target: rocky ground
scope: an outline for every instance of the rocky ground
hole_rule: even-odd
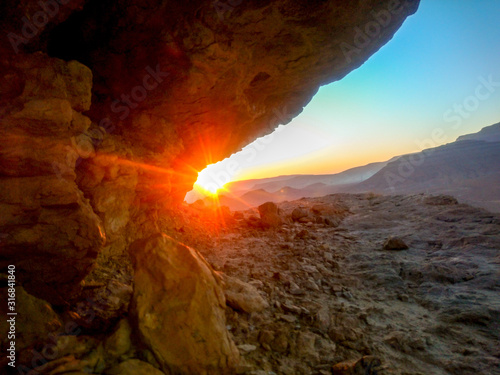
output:
[[[319,198],[310,198],[231,213],[226,208],[215,211],[199,205],[188,205],[158,221],[159,228],[169,232],[135,242],[126,253],[102,252],[94,269],[82,283],[83,291],[65,307],[52,306],[18,288],[16,294],[18,311],[17,330],[18,369],[9,369],[5,357],[0,360],[0,371],[53,375],[72,374],[160,375],[167,373],[220,374],[238,362],[235,373],[250,375],[390,375],[500,374],[500,280],[499,276],[500,215],[458,203],[454,198],[443,196],[390,196],[337,194]],[[214,364],[213,358],[226,360],[229,366]],[[0,331],[6,331],[6,321],[0,321]],[[197,248],[212,267],[197,253]]]
[[[226,275],[226,295],[228,302],[227,323],[244,360],[238,372],[255,374],[500,374],[500,309],[499,280],[500,216],[459,203],[449,197],[350,195],[345,194],[280,203],[280,215],[286,223],[270,229],[259,229],[256,210],[250,210],[240,214],[206,246],[200,248],[214,268]],[[384,250],[384,243],[390,236],[397,236],[409,246],[407,250]],[[302,207],[302,214],[292,210]],[[335,220],[325,222],[329,216]]]

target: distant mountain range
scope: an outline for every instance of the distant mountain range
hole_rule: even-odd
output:
[[[414,193],[447,194],[455,196],[460,201],[483,207],[492,211],[500,212],[500,123],[483,128],[479,132],[458,137],[456,141],[442,146],[411,154],[395,157],[385,162],[378,162],[350,169],[340,173],[325,175],[295,175],[234,182],[226,186],[229,193],[219,197],[220,204],[228,206],[231,210],[240,210],[259,205],[267,201],[278,202],[299,199],[303,197],[314,197],[343,192],[371,192],[383,194],[407,194]],[[210,203],[210,199],[206,199],[206,203]]]
[[[415,154],[402,156],[396,161],[389,163],[375,175],[359,184],[351,187],[351,191],[356,192],[371,191],[384,194],[404,194],[413,193],[446,194],[453,195],[461,201],[491,210],[500,212],[500,123],[484,128],[477,133],[461,136],[454,142],[436,148],[424,150]]]
[[[374,175],[390,162],[398,158],[393,158],[389,161],[372,163],[365,166],[356,167],[337,174],[317,175],[300,175],[280,176],[271,178],[237,181],[226,185],[225,189],[229,192],[223,195],[219,195],[219,204],[228,206],[231,210],[241,210],[256,206],[268,201],[278,202],[294,200],[304,197],[316,197],[323,196],[337,192],[343,187],[352,185],[364,181]],[[206,197],[205,202],[210,205],[212,200]]]
[[[275,191],[287,186],[296,189],[302,189],[314,184],[336,185],[358,183],[363,181],[371,177],[381,169],[389,162],[398,158],[394,158],[388,161],[372,163],[364,166],[353,168],[337,174],[317,175],[300,175],[282,176],[271,178],[232,182],[225,187],[232,192],[236,192],[249,189],[248,185],[252,189],[263,189],[267,191]]]

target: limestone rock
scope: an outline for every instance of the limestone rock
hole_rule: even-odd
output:
[[[297,337],[295,345],[295,350],[298,356],[307,362],[315,364],[319,361],[319,356],[318,352],[315,347],[316,340],[320,337],[311,332],[300,332]]]
[[[91,370],[88,366],[86,362],[78,359],[73,355],[69,355],[46,362],[46,359],[40,355],[40,362],[44,363],[38,367],[35,367],[32,372],[47,375],[55,375],[69,373],[83,374]]]
[[[248,344],[240,344],[242,345],[238,345],[238,349],[242,352],[245,353],[249,353],[256,350],[258,348],[254,345]]]
[[[266,202],[258,207],[259,212],[262,223],[265,227],[272,228],[278,227],[283,223],[278,207],[275,203],[271,202]]]
[[[325,205],[319,204],[314,205],[311,207],[311,211],[315,217],[317,223],[322,224],[333,227],[338,227],[342,221],[347,215],[349,211],[348,207],[343,204],[337,202],[336,204]]]
[[[289,347],[290,343],[289,342],[289,332],[283,329],[275,333],[275,335],[274,339],[271,343],[271,347],[273,351],[280,353],[282,353],[286,352]]]
[[[295,236],[295,239],[303,239],[301,240],[307,239],[311,237],[311,235],[309,231],[305,229],[301,229]]]
[[[56,348],[54,348],[54,352],[57,352],[58,357],[64,357],[69,355],[73,355],[76,357],[81,357],[85,356],[89,359],[97,354],[97,357],[101,357],[102,345],[99,345],[99,341],[93,337],[81,335],[76,336],[75,333],[81,333],[81,327],[77,326],[71,322],[70,323],[66,322],[67,326],[65,329],[65,334],[60,334],[57,338]]]
[[[105,340],[104,347],[106,352],[108,356],[114,357],[118,357],[128,352],[131,348],[131,338],[132,330],[129,323],[126,319],[122,319],[119,323],[114,333]]]
[[[182,374],[221,374],[230,372],[238,360],[238,352],[226,329],[224,312],[225,298],[217,277],[211,268],[196,251],[177,242],[165,234],[158,234],[146,239],[135,242],[129,249],[135,271],[135,287],[131,311],[143,341],[153,352],[164,371]]]
[[[89,157],[95,151],[83,133],[90,125],[90,119],[79,113],[90,108],[92,73],[88,68],[75,61],[67,62],[37,53],[32,55],[21,55],[12,60],[2,60],[0,66],[12,80],[8,80],[0,106],[2,113],[0,124],[0,174],[4,177],[0,186],[0,205],[3,209],[0,221],[0,232],[6,234],[2,249],[4,258],[0,263],[0,267],[15,263],[20,271],[20,280],[31,294],[44,298],[55,304],[65,304],[67,297],[78,291],[78,284],[88,272],[104,242],[105,236],[99,219],[75,182],[77,160]],[[18,83],[23,89],[16,89]]]
[[[224,289],[227,305],[237,310],[247,312],[245,313],[259,312],[270,306],[268,302],[263,298],[255,287],[236,278],[225,275],[223,277],[224,285]]]
[[[291,217],[294,222],[298,221],[303,218],[307,217],[309,214],[305,209],[298,207],[299,208],[295,208],[292,212]]]
[[[316,314],[315,319],[315,326],[320,330],[324,332],[328,332],[331,322],[331,316],[329,311],[328,306],[322,306],[318,311]]]
[[[383,246],[383,249],[388,250],[403,250],[408,249],[408,246],[401,238],[397,237],[389,237],[385,242]]]

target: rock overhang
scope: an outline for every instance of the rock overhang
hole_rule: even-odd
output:
[[[216,2],[200,0],[190,2],[123,0],[110,2],[88,1],[64,2],[48,1],[3,2],[2,25],[7,37],[0,42],[2,77],[1,107],[4,114],[22,113],[24,107],[35,117],[57,112],[66,98],[72,106],[70,124],[47,118],[29,118],[24,136],[58,145],[50,159],[64,166],[64,170],[36,170],[45,179],[52,174],[67,181],[65,194],[74,196],[79,209],[73,226],[81,232],[79,246],[84,249],[73,275],[64,272],[54,282],[78,282],[88,270],[106,237],[106,248],[121,247],[149,231],[133,223],[155,221],[154,211],[160,202],[171,209],[181,202],[204,167],[231,155],[258,137],[270,133],[280,124],[287,123],[303,109],[321,85],[338,80],[361,65],[394,35],[406,18],[417,10],[419,1],[397,0],[352,2],[348,1],[274,1]],[[19,143],[16,164],[7,158],[2,163],[12,179],[21,178],[25,172],[14,166],[51,164],[46,153],[24,149]],[[36,227],[37,238],[56,236],[58,230],[71,237],[75,229],[49,227],[47,232],[38,222],[39,218],[23,206],[27,221]],[[68,75],[72,83],[61,88],[61,94],[46,89]],[[9,236],[13,251],[24,246]],[[61,216],[75,207],[59,207]],[[91,86],[92,104],[88,109],[88,91]],[[41,196],[40,207],[47,211],[47,204]],[[12,226],[1,230],[8,233],[18,230]],[[35,123],[44,134],[32,131]],[[59,222],[52,209],[50,217]],[[13,204],[6,195],[4,204]],[[30,90],[34,94],[28,98],[25,94]],[[43,245],[36,245],[43,255]],[[51,203],[59,198],[50,196]]]
[[[179,170],[187,179],[173,184],[176,198],[182,197],[196,179],[196,173],[208,164],[227,157],[258,137],[272,132],[279,124],[288,122],[299,113],[314,95],[320,86],[339,79],[358,67],[392,37],[408,15],[416,12],[418,1],[395,0],[354,3],[346,1],[239,1],[147,2],[135,0],[109,2],[86,1],[66,16],[64,4],[59,4],[60,11],[49,19],[48,27],[27,43],[28,48],[39,46],[51,55],[68,60],[76,59],[90,67],[93,73],[93,104],[89,117],[100,124],[106,119],[112,120],[114,132],[137,149],[137,154],[149,162]]]

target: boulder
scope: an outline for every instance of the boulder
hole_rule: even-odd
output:
[[[331,216],[323,219],[324,224],[333,227],[338,227],[340,224],[342,219],[338,217]]]
[[[233,217],[234,219],[239,221],[240,220],[244,220],[244,214],[242,212],[238,211],[236,211],[235,213],[234,211]]]
[[[114,333],[105,340],[104,345],[105,350],[108,356],[115,357],[119,357],[126,353],[130,350],[132,346],[131,339],[131,335],[132,331],[129,323],[126,319],[122,319],[118,324]]]
[[[291,215],[292,221],[297,222],[301,219],[307,217],[309,214],[305,209],[298,207],[293,210]]]
[[[78,305],[78,311],[82,318],[78,323],[88,329],[101,332],[107,331],[117,323],[127,313],[133,292],[132,282],[128,280],[116,273],[113,274],[109,273],[110,269],[96,268],[94,270],[85,281],[84,288],[80,296],[81,300]],[[100,279],[105,279],[102,283],[89,281],[93,277]],[[126,267],[124,262],[120,262],[122,267]]]
[[[225,294],[227,305],[234,309],[248,313],[259,312],[270,306],[268,302],[263,298],[255,287],[236,278],[224,275],[223,279],[225,288]]]
[[[154,354],[164,372],[179,374],[222,374],[229,373],[239,360],[239,354],[227,331],[224,311],[226,302],[219,278],[208,264],[197,251],[182,244],[165,234],[156,234],[149,238],[137,241],[128,249],[135,271],[135,284],[131,312],[132,318],[137,327],[141,339]]]
[[[283,223],[278,206],[272,202],[266,202],[258,207],[258,209],[263,226],[269,228],[274,228],[279,226]]]
[[[349,209],[344,203],[340,202],[334,202],[327,204],[316,204],[311,207],[311,212],[315,215],[334,215],[342,217],[346,215],[349,211]]]
[[[390,236],[385,242],[383,246],[384,251],[385,250],[403,250],[408,249],[408,245],[400,238],[398,237],[394,237]]]
[[[263,224],[261,219],[255,215],[252,215],[248,217],[244,222],[247,227],[252,228],[262,229],[263,228]]]
[[[327,204],[317,204],[311,207],[311,211],[315,218],[316,223],[320,224],[324,224],[328,226],[334,227],[338,227],[342,221],[347,215],[349,212],[349,208],[343,204],[339,202]]]

